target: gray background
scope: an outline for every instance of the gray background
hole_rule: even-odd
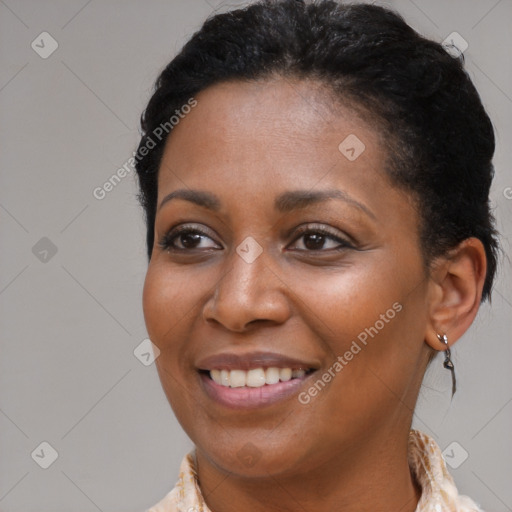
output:
[[[128,160],[138,141],[138,121],[158,72],[210,13],[243,3],[206,0],[99,1],[95,0],[0,0],[0,203],[2,251],[0,273],[1,338],[0,379],[0,510],[6,512],[141,511],[159,501],[174,485],[181,458],[192,446],[178,425],[162,392],[154,364],[145,367],[133,352],[147,336],[142,315],[141,294],[146,265],[144,228],[133,173],[126,178],[100,202],[91,194]],[[504,259],[491,306],[484,304],[473,327],[453,349],[460,390],[450,404],[450,378],[438,357],[426,375],[413,425],[434,437],[459,468],[450,470],[460,489],[491,511],[512,511],[512,402],[510,323],[512,303],[509,260]],[[398,0],[389,2],[420,32],[440,42],[455,30],[470,44],[465,54],[468,69],[497,130],[496,177],[492,194],[505,252],[509,252],[512,214],[511,133],[512,109],[512,68],[510,64],[512,1],[484,0],[422,1]],[[47,30],[60,46],[45,60],[30,45],[34,40],[49,50],[49,40],[41,44],[38,35]],[[48,470],[37,465],[52,456],[47,446],[37,449],[46,440],[59,454]]]

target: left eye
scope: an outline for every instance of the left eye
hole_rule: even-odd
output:
[[[302,245],[307,249],[298,249],[303,251],[332,250],[342,250],[353,247],[349,242],[323,229],[317,229],[310,229],[300,234],[295,240],[303,240]],[[331,240],[331,247],[325,247],[325,242]]]

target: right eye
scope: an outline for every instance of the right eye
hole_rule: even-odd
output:
[[[169,230],[159,241],[159,246],[166,251],[179,251],[183,252],[188,250],[215,249],[219,248],[217,243],[215,243],[216,247],[201,247],[200,245],[202,241],[208,239],[214,241],[207,232],[201,229],[187,225]]]

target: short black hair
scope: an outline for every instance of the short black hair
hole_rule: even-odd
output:
[[[494,173],[492,161],[495,147],[494,130],[479,95],[465,69],[462,54],[455,58],[439,43],[423,37],[410,27],[399,14],[387,8],[369,4],[346,5],[334,0],[261,0],[246,7],[210,16],[160,74],[155,84],[154,92],[141,118],[142,136],[136,156],[136,168],[140,187],[139,200],[144,210],[147,227],[147,253],[150,260],[154,241],[158,173],[168,133],[155,139],[154,133],[196,94],[214,84],[227,81],[263,80],[273,76],[316,80],[328,87],[341,104],[348,102],[377,120],[381,138],[386,144],[389,154],[386,170],[393,183],[411,192],[415,197],[421,224],[420,235],[423,256],[427,264],[469,237],[481,239],[485,249],[488,266],[481,301],[489,298],[497,265],[498,237],[489,200],[489,192]]]

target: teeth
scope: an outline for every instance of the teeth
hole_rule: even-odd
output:
[[[230,386],[233,387],[244,387],[246,384],[247,379],[246,378],[247,374],[248,373],[242,370],[231,370],[229,376],[230,382]]]
[[[247,386],[252,387],[260,387],[266,384],[266,380],[265,371],[261,368],[253,369],[247,372],[246,382]]]
[[[221,385],[229,387],[230,383],[230,372],[226,370],[221,370],[221,379],[220,383]]]
[[[290,368],[281,368],[279,372],[280,376],[280,380],[284,382],[290,380],[292,377],[292,369]]]
[[[266,384],[274,384],[279,382],[279,377],[280,373],[279,372],[279,368],[273,367],[271,367],[266,370]]]
[[[283,368],[271,367],[266,369],[262,368],[258,368],[247,371],[237,369],[233,370],[222,370],[214,369],[210,371],[210,376],[215,383],[227,387],[261,387],[265,385],[270,385],[278,383],[279,381],[284,382],[297,378],[302,378],[306,375],[306,371],[302,369]]]
[[[221,376],[221,371],[216,369],[212,370],[211,369],[210,375],[212,379],[215,383],[220,384],[222,383]]]

